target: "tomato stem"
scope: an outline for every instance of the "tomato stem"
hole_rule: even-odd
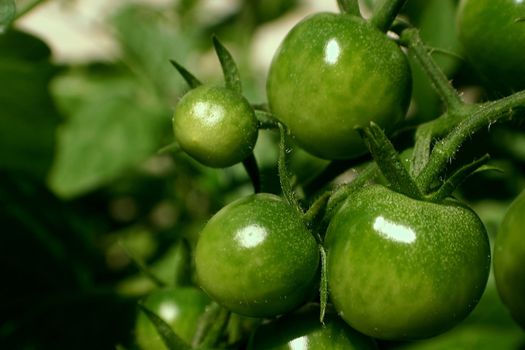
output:
[[[363,138],[380,170],[389,182],[393,190],[416,199],[421,199],[423,196],[415,181],[401,161],[397,152],[392,144],[378,125],[372,122],[368,127],[358,130]]]
[[[203,340],[202,344],[200,344],[199,348],[205,348],[209,349],[215,347],[226,329],[229,320],[231,315],[230,311],[223,307],[221,307],[217,316],[207,333]]]
[[[435,192],[425,197],[426,200],[434,202],[440,202],[451,195],[456,188],[468,177],[477,170],[490,159],[489,155],[487,154],[482,157],[462,167],[446,180],[440,188]]]
[[[319,293],[320,291],[320,322],[323,323],[326,311],[328,300],[328,286],[327,269],[327,265],[326,263],[327,259],[326,252],[322,244],[319,244],[319,248],[321,265],[321,271],[320,288]]]
[[[259,110],[255,110],[255,114],[258,122],[258,129],[277,129],[278,127],[278,123],[275,117],[270,112]]]
[[[436,144],[431,154],[427,164],[416,179],[418,186],[422,189],[424,193],[428,193],[440,174],[444,171],[449,160],[452,159],[462,143],[483,127],[489,127],[493,124],[505,118],[509,118],[514,115],[523,118],[525,116],[513,113],[515,109],[521,107],[525,107],[525,90],[503,98],[477,106],[469,117],[463,120],[443,139]]]
[[[445,136],[447,133],[464,119],[468,117],[479,105],[472,105],[462,104],[458,111],[455,113],[446,112],[438,118],[418,126],[415,136],[415,144],[412,159],[411,173],[413,176],[417,176],[427,164],[430,156],[432,141],[437,137]]]
[[[432,57],[427,47],[420,38],[419,30],[415,28],[407,28],[402,31],[400,36],[401,42],[409,48],[409,52],[416,60],[427,74],[435,90],[439,95],[444,103],[448,111],[453,114],[457,111],[460,110],[463,103],[458,93],[450,83],[441,69]]]
[[[407,0],[382,0],[376,8],[370,20],[370,23],[383,32],[388,31],[394,20],[403,6]]]
[[[280,134],[279,158],[278,161],[278,170],[281,189],[285,198],[290,205],[302,216],[303,214],[303,210],[300,204],[292,187],[291,182],[291,176],[288,169],[288,159],[291,152],[291,147],[288,141],[288,130],[282,123],[278,123]]]
[[[359,6],[359,4],[357,0],[337,0],[337,3],[339,8],[342,14],[343,13],[350,14],[356,16],[361,16]]]
[[[329,221],[332,216],[341,203],[350,195],[358,189],[364,186],[366,183],[375,178],[380,174],[379,168],[375,162],[371,162],[356,176],[354,180],[339,187],[334,190],[331,195],[327,204],[325,217],[325,221]]]
[[[137,254],[122,242],[119,242],[119,244],[123,249],[125,254],[142,273],[152,282],[158,287],[161,288],[166,287],[166,283],[159,278],[156,274],[152,272],[150,268],[143,262],[141,258],[139,258]]]
[[[306,222],[307,226],[311,227],[324,213],[328,202],[332,193],[331,191],[325,192],[315,200],[304,215],[302,219]]]
[[[191,262],[192,260],[190,244],[186,238],[181,238],[177,244],[175,253],[176,259],[173,265],[175,270],[174,277],[174,286],[190,286],[192,283],[191,278],[192,274],[191,267],[192,266]]]
[[[253,152],[247,157],[247,158],[242,161],[243,165],[252,183],[254,190],[255,193],[259,193],[261,191],[260,178],[260,174],[257,162]]]

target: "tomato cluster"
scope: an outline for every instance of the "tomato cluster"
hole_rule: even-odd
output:
[[[318,13],[301,20],[286,36],[272,61],[267,82],[268,109],[263,111],[270,118],[269,125],[281,131],[281,151],[279,173],[284,199],[274,194],[258,193],[235,200],[216,213],[202,229],[195,247],[195,281],[210,298],[229,311],[244,316],[265,319],[279,318],[270,322],[265,321],[250,337],[249,349],[286,349],[290,348],[313,349],[367,349],[377,347],[372,338],[387,340],[411,340],[435,336],[457,325],[474,309],[484,292],[491,264],[490,246],[486,229],[476,213],[465,204],[450,196],[460,177],[478,168],[470,165],[440,179],[441,170],[423,166],[411,168],[416,162],[438,163],[446,152],[447,138],[435,148],[441,153],[427,160],[416,143],[413,161],[400,161],[391,144],[369,130],[370,125],[389,134],[404,120],[410,102],[412,77],[406,54],[399,46],[408,36],[403,35],[404,25],[396,23],[398,42],[384,32],[385,22],[375,17],[368,21],[352,13]],[[226,167],[242,162],[252,154],[262,122],[258,121],[255,110],[233,84],[226,65],[225,69],[226,87],[197,86],[179,101],[173,120],[175,137],[182,150],[201,163],[213,167]],[[364,184],[347,193],[344,199],[330,207],[336,192],[327,192],[326,201],[317,202],[305,213],[295,196],[286,169],[287,131],[297,145],[313,155],[330,160],[353,159],[365,153],[368,147],[384,177],[385,186]],[[495,30],[499,35],[524,37],[523,24],[515,25],[524,5],[516,1],[463,0],[459,12],[460,38],[468,55],[479,58],[477,69],[504,79],[510,89],[523,89],[523,57],[496,50],[498,44],[511,48],[498,37],[488,37],[479,34],[504,23],[506,32]],[[523,324],[525,285],[523,235],[525,199],[523,194],[512,207],[502,227],[496,244],[495,265],[499,291],[516,319]],[[455,108],[453,99],[445,91],[443,101],[452,112],[444,115],[451,120],[469,108]],[[327,314],[322,327],[317,316],[327,310],[327,294],[329,304],[336,312]],[[494,71],[502,59],[509,61],[505,71]],[[313,301],[321,304],[295,312],[301,306]],[[343,9],[350,8],[350,2],[339,1]],[[491,18],[481,26],[478,16]],[[406,41],[409,51],[417,41]],[[173,326],[183,340],[187,335]],[[425,61],[431,76],[434,68]],[[505,10],[493,16],[499,6]],[[485,55],[487,50],[498,54]],[[521,77],[516,81],[506,77]]]

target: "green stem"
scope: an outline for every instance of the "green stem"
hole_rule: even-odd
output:
[[[173,263],[174,269],[174,286],[190,286],[192,282],[191,279],[192,274],[191,267],[191,262],[192,260],[190,244],[187,239],[183,238],[177,243],[177,246],[175,252],[175,258]]]
[[[253,152],[243,161],[243,165],[251,180],[254,190],[255,193],[259,193],[261,191],[260,178],[260,174],[257,162]]]
[[[370,20],[371,24],[373,25],[381,31],[384,32],[388,31],[388,30],[404,4],[405,4],[406,0],[382,0],[380,4],[376,7],[374,12]]]
[[[337,3],[339,8],[342,14],[343,13],[350,14],[356,16],[360,16],[360,12],[358,0],[337,0]]]
[[[418,29],[414,28],[410,28],[403,30],[400,36],[401,42],[408,47],[411,54],[424,70],[431,81],[432,85],[446,106],[448,111],[453,114],[460,109],[463,103],[458,92],[454,89],[441,69],[433,59],[426,46],[421,40]]]
[[[476,160],[471,163],[466,165],[462,167],[451,176],[446,181],[437,191],[425,197],[426,200],[439,203],[451,195],[456,188],[467,178],[477,170],[483,165],[490,159],[488,154]]]
[[[350,195],[358,189],[364,186],[366,183],[375,178],[380,174],[380,170],[375,162],[371,162],[358,174],[354,180],[337,188],[331,195],[327,204],[325,218],[330,218],[337,209],[342,202]]]
[[[217,344],[226,329],[229,320],[231,315],[230,311],[222,307],[214,322],[211,326],[202,343],[198,348],[201,349],[207,349],[214,348]]]
[[[266,111],[256,110],[255,109],[255,114],[257,119],[258,125],[257,125],[259,129],[277,129],[278,127],[278,122],[276,118],[270,113]]]
[[[283,194],[288,203],[302,216],[303,215],[303,211],[296,196],[291,184],[291,177],[288,168],[288,160],[291,149],[288,140],[288,131],[285,126],[281,123],[279,123],[280,137],[279,157],[278,162],[278,170],[280,183]]]
[[[385,177],[389,182],[393,190],[416,199],[422,198],[422,194],[415,181],[401,161],[397,152],[392,144],[378,125],[372,122],[369,126],[358,131],[362,136],[379,168]]]
[[[327,259],[326,252],[322,244],[319,244],[319,248],[321,267],[320,290],[319,289],[320,295],[320,322],[323,323],[328,302],[328,289],[327,266]]]
[[[124,251],[126,255],[143,274],[158,287],[161,288],[166,287],[166,283],[153,273],[137,254],[128,247],[122,242],[118,242]]]
[[[496,101],[486,103],[478,106],[470,117],[464,120],[452,130],[448,136],[436,144],[433,150],[428,162],[419,175],[416,180],[419,187],[425,193],[429,192],[433,183],[437,180],[439,176],[462,143],[483,127],[488,127],[504,118],[512,115],[514,108],[525,107],[525,90]]]
[[[304,213],[303,219],[306,223],[310,228],[316,220],[323,215],[327,204],[329,200],[332,193],[333,192],[329,191],[324,193],[315,200],[305,214]]]

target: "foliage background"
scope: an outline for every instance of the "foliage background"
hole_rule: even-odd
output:
[[[266,0],[230,0],[82,1],[78,0],[16,1],[18,16],[10,23],[9,1],[0,0],[0,166],[0,349],[114,349],[117,343],[133,349],[133,330],[137,300],[156,287],[133,263],[130,254],[143,261],[167,284],[173,284],[181,261],[181,239],[194,243],[200,228],[213,213],[230,201],[252,190],[241,166],[220,170],[204,168],[181,153],[157,152],[173,141],[170,119],[178,99],[188,89],[167,60],[176,59],[206,82],[220,83],[220,67],[210,45],[213,32],[230,48],[239,63],[246,97],[253,103],[265,102],[264,86],[267,67],[280,40],[294,23],[311,12],[336,10],[335,1]],[[470,141],[463,152],[465,157],[489,151],[502,172],[476,175],[456,193],[475,208],[493,236],[509,203],[524,186],[525,137],[523,124],[494,128]],[[525,345],[525,337],[510,318],[498,299],[492,277],[482,302],[465,323],[443,336],[413,344],[385,344],[385,347],[420,349],[516,349]],[[423,38],[432,46],[461,54],[461,50],[455,38],[454,21],[456,0],[410,0],[404,12],[421,30]],[[490,95],[464,59],[449,55],[437,55],[438,62],[472,102]],[[415,88],[409,122],[413,125],[438,116],[442,107],[419,68],[413,66]],[[256,149],[265,191],[279,193],[276,171],[277,142],[273,132],[262,131]],[[306,195],[316,189],[313,179],[328,163],[296,151],[291,165]],[[374,0],[362,2],[372,8]]]

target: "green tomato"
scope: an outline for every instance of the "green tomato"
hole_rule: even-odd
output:
[[[256,330],[248,348],[250,350],[293,350],[297,349],[306,350],[357,350],[378,349],[374,340],[359,333],[352,329],[335,314],[327,313],[324,320],[324,325],[320,323],[319,316],[319,307],[311,305],[309,305],[293,314],[287,315],[273,322],[263,325]]]
[[[328,282],[331,298],[341,317],[357,330],[372,337],[390,340],[403,340],[429,337],[440,333],[452,327],[466,317],[479,301],[487,282],[490,265],[490,250],[486,230],[477,215],[467,207],[451,200],[439,204],[415,200],[379,185],[374,185],[362,189],[347,199],[331,220],[326,237]]]
[[[525,190],[515,199],[507,212],[495,240],[494,261],[494,272],[498,291],[504,303],[509,309],[515,320],[525,329]]]
[[[212,167],[228,167],[242,161],[253,151],[258,136],[257,121],[254,110],[242,96],[231,90],[223,87],[200,86],[188,92],[179,102],[173,117],[173,128],[176,140],[182,149],[202,164]]]
[[[520,0],[462,0],[458,12],[458,18],[459,38],[464,48],[465,53],[475,68],[484,75],[492,87],[506,92],[525,89],[525,2]]]
[[[197,328],[198,323],[206,308],[211,302],[207,295],[198,289],[189,287],[180,288],[167,288],[156,291],[147,296],[143,304],[170,325],[173,330],[178,336],[190,345]],[[135,329],[135,335],[137,343],[142,350],[167,350],[160,336],[155,327],[150,321],[144,313],[140,312],[137,317]]]
[[[196,270],[199,282],[210,297],[227,308],[242,315],[254,317],[270,317],[290,311],[304,302],[307,297],[311,296],[315,289],[318,272],[319,255],[316,240],[308,230],[297,212],[279,197],[269,194],[258,194],[242,198],[226,206],[213,216],[202,231],[197,244],[195,256]]]
[[[393,126],[404,118],[410,100],[411,76],[407,59],[398,46],[384,34],[363,19],[346,14],[319,13],[306,18],[296,25],[287,35],[273,59],[267,82],[267,92],[270,109],[278,119],[288,126],[297,143],[307,151],[319,157],[327,159],[341,159],[350,158],[364,153],[366,149],[355,128],[368,125],[371,120],[388,130],[392,130]]]

